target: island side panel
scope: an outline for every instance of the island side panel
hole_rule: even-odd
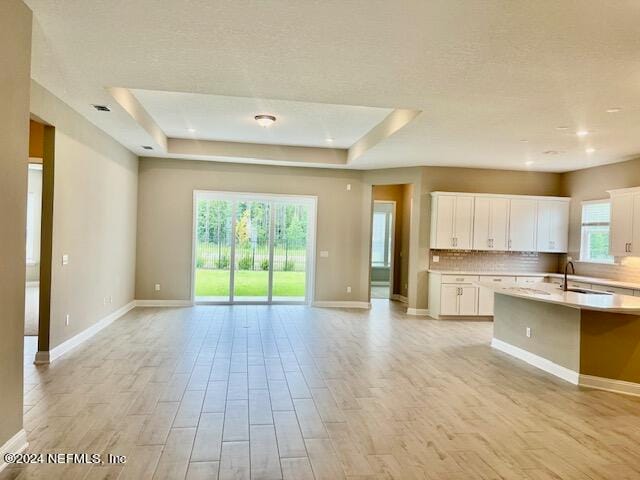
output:
[[[580,373],[593,376],[636,383],[640,383],[640,316],[633,315],[592,311],[583,311],[581,326],[581,342]]]
[[[544,358],[578,373],[580,366],[580,310],[565,306],[509,296],[496,292],[494,307],[494,338]],[[526,327],[531,328],[531,338],[526,337]]]

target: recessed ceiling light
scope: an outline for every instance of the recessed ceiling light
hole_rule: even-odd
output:
[[[609,108],[605,111],[608,113],[617,113],[621,111],[621,108],[617,107],[611,107],[613,108]]]
[[[188,128],[187,130],[189,131],[187,132],[194,133],[196,132],[196,129],[194,128]]]
[[[557,155],[561,153],[560,151],[554,150],[549,150],[541,152],[545,155]]]
[[[559,126],[555,128],[558,130],[567,130],[570,128],[567,126]]]
[[[521,139],[520,142],[524,143],[528,143],[529,141],[526,139]]]
[[[331,143],[333,143],[334,139],[330,137],[327,137],[326,140],[326,142]]]
[[[576,135],[579,137],[584,137],[590,134],[589,133],[589,132],[585,130],[580,130],[576,132]]]
[[[153,150],[153,147],[148,145],[142,145],[142,148],[146,150]]]
[[[111,111],[110,107],[106,105],[92,104],[92,107],[98,111],[103,112],[109,112]]]
[[[585,151],[588,154],[594,153],[595,152],[595,148],[589,147],[590,148],[586,148]]]
[[[273,124],[276,120],[276,117],[272,115],[262,114],[258,115],[257,114],[254,118],[259,125],[263,127],[268,127]]]
[[[529,160],[531,161],[526,161],[525,164],[526,166],[530,166],[534,164],[534,161],[533,161]]]

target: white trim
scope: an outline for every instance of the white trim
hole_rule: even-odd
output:
[[[50,352],[48,351],[37,351],[35,355],[34,364],[36,365],[40,365],[49,364],[50,362]]]
[[[40,283],[39,281],[26,281],[26,287],[38,287]]]
[[[35,361],[41,363],[46,359],[50,363],[84,342],[108,326],[114,321],[131,310],[137,305],[137,301],[131,301],[122,307],[116,310],[85,330],[65,341],[48,352],[48,360],[46,357],[46,352],[36,352]]]
[[[371,286],[389,286],[391,289],[390,282],[388,281],[371,281]]]
[[[571,197],[552,196],[526,195],[510,194],[477,193],[471,192],[458,192],[438,191],[434,191],[430,193],[432,197],[447,195],[457,196],[461,195],[477,197],[494,198],[519,198],[537,200],[552,200],[570,202]]]
[[[398,301],[405,304],[409,302],[408,301],[407,297],[399,294],[392,294],[390,298],[391,300]]]
[[[640,192],[640,187],[629,187],[631,188],[626,188],[607,190],[607,192],[611,197],[613,196],[631,194],[635,193]]]
[[[135,300],[135,306],[138,307],[186,307],[193,306],[193,303],[189,300]]]
[[[371,302],[347,301],[315,301],[311,303],[313,307],[330,308],[356,308],[367,309],[371,308]]]
[[[429,315],[429,311],[430,310],[426,309],[407,308],[406,314],[408,315],[419,316],[427,316]]]
[[[579,385],[585,387],[612,392],[637,396],[640,396],[640,384],[631,382],[600,377],[588,375],[580,374],[579,379]]]
[[[557,364],[547,359],[493,337],[491,344],[492,347],[526,362],[527,363],[562,379],[578,386],[580,374],[577,372]]]
[[[9,464],[4,461],[5,454],[11,453],[15,454],[22,453],[28,446],[27,435],[25,430],[21,429],[12,437],[0,447],[0,472],[2,472]]]

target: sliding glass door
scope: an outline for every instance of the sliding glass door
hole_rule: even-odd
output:
[[[196,303],[303,303],[308,300],[315,229],[315,198],[310,197],[240,194],[209,192],[194,192],[194,278],[193,296]]]

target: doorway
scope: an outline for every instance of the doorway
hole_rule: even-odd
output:
[[[387,201],[375,200],[373,210],[371,248],[371,298],[384,299],[390,299],[393,291],[394,236],[395,226],[396,205],[395,201]]]
[[[26,233],[26,264],[25,319],[25,336],[37,337],[39,329],[39,300],[40,278],[40,249],[42,202],[42,163],[34,163],[39,159],[31,158],[28,167],[28,187]]]
[[[192,300],[196,303],[222,304],[287,303],[300,304],[309,303],[312,297],[313,284],[316,202],[316,197],[220,192],[196,191],[194,195],[194,210]]]

